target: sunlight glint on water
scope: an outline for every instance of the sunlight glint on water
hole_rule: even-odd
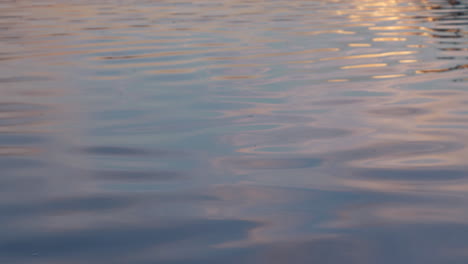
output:
[[[167,264],[196,263],[380,263],[467,263],[468,259],[468,195],[467,139],[468,119],[468,3],[464,0],[359,1],[213,0],[185,1],[112,0],[0,1],[0,262],[12,264],[97,263]]]

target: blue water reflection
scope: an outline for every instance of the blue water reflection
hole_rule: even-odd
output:
[[[228,0],[172,1],[122,0],[0,1],[0,262],[13,264],[96,263],[168,264],[217,263],[445,263],[467,263],[468,257],[467,163],[467,126],[468,4],[465,0],[359,1],[272,1]]]

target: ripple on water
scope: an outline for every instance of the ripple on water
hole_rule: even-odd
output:
[[[255,158],[249,159],[245,159],[234,160],[235,165],[245,169],[265,169],[269,170],[278,169],[296,169],[314,167],[318,166],[323,162],[319,159],[309,158],[281,158],[261,159]]]
[[[5,263],[135,263],[139,264],[240,263],[382,263],[467,263],[467,147],[467,31],[468,3],[464,0],[359,0],[293,1],[209,0],[187,1],[110,0],[0,1],[0,221],[5,228],[0,237],[0,262]]]
[[[411,107],[389,107],[383,108],[383,107],[378,109],[370,110],[369,113],[381,116],[396,117],[401,117],[419,115],[425,114],[429,111],[423,109]]]

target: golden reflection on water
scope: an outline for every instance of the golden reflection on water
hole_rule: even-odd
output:
[[[35,263],[31,253],[44,263],[64,262],[73,254],[79,263],[96,263],[104,259],[124,263],[313,263],[404,263],[411,259],[421,263],[450,263],[437,249],[465,248],[465,239],[439,244],[441,234],[466,233],[467,147],[466,77],[467,65],[466,4],[447,1],[244,1],[108,1],[7,1],[1,2],[0,17],[0,167],[6,172],[1,181],[0,219],[12,228],[1,241],[8,246],[8,263]]]

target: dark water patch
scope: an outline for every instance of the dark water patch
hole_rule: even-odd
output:
[[[40,168],[45,166],[46,164],[43,162],[35,159],[29,158],[31,159],[25,158],[19,158],[7,157],[3,156],[0,160],[0,168],[4,171],[16,170],[36,168]]]
[[[347,105],[351,104],[364,103],[365,101],[361,99],[331,99],[333,100],[315,101],[311,103],[314,105],[332,105],[330,106],[339,105]]]
[[[392,93],[378,92],[362,90],[356,90],[352,91],[349,91],[343,92],[343,96],[361,97],[365,97],[390,96],[392,95]]]
[[[264,131],[248,131],[229,138],[234,144],[247,145],[251,144],[260,145],[283,144],[288,144],[304,142],[312,140],[323,140],[343,137],[350,136],[353,132],[342,129],[327,128],[315,127],[300,126],[294,127],[275,128]],[[258,117],[252,122],[258,122]],[[288,121],[294,122],[295,120],[288,119]],[[277,120],[282,118],[280,116]]]
[[[370,169],[351,169],[350,173],[353,177],[362,178],[360,177],[376,180],[395,180],[418,181],[440,181],[457,180],[462,179],[468,177],[468,170],[460,169],[442,169],[438,168],[418,169],[399,169],[387,168],[389,169],[379,168],[374,169],[368,168]]]
[[[32,115],[34,117],[22,117],[18,116],[14,117],[14,115],[8,118],[1,118],[0,116],[0,127],[12,127],[21,125],[32,124],[39,122],[40,122],[41,119],[44,120],[44,118],[40,118],[40,113],[35,113],[29,114],[28,112],[28,115]]]
[[[442,72],[446,72],[455,70],[466,69],[468,68],[468,64],[464,64],[466,65],[457,65],[452,67],[440,69],[436,69],[420,70],[416,72],[418,73],[431,73]]]
[[[48,109],[49,108],[45,105],[34,104],[28,103],[24,103],[16,102],[18,103],[2,102],[4,103],[0,103],[0,113],[3,112],[40,112]]]
[[[466,225],[456,223],[448,225],[442,224],[434,224],[417,222],[409,225],[388,224],[385,229],[380,229],[378,224],[373,228],[369,228],[369,232],[359,233],[354,231],[353,238],[362,240],[372,244],[373,253],[379,256],[387,256],[381,263],[386,264],[394,263],[394,261],[400,262],[404,262],[411,259],[417,262],[421,262],[435,264],[447,261],[453,263],[462,263],[466,258],[466,254],[462,253],[468,245],[464,239],[464,237],[468,232]],[[429,231],[441,239],[425,239],[420,239],[426,237]],[[415,249],[409,250],[414,242],[421,246]],[[424,249],[433,251],[431,255],[423,254]]]
[[[419,108],[407,107],[388,107],[386,108],[382,108],[371,110],[370,109],[369,113],[382,116],[396,117],[401,116],[409,116],[420,115],[428,113],[428,110],[423,109]]]
[[[137,24],[133,25],[130,25],[130,27],[137,28],[143,28],[150,27],[153,25],[143,24]]]
[[[90,31],[99,30],[105,30],[109,28],[105,27],[86,27],[82,29],[85,30],[92,30]]]
[[[17,170],[13,170],[9,171],[4,169],[1,179],[0,177],[0,189],[4,194],[11,193],[25,192],[24,193],[32,192],[38,189],[42,189],[47,186],[47,182],[43,179],[37,177],[31,176],[26,177],[18,175]],[[0,218],[7,218],[12,217],[8,214],[2,214],[0,209]]]
[[[179,222],[163,225],[134,227],[124,226],[109,226],[104,228],[73,231],[56,234],[45,233],[32,235],[28,237],[21,237],[0,243],[0,249],[4,258],[24,258],[34,252],[41,253],[36,260],[41,258],[51,261],[72,255],[78,254],[83,261],[93,261],[95,257],[117,254],[122,257],[131,255],[156,246],[169,245],[176,242],[189,241],[193,243],[205,243],[209,245],[215,245],[219,243],[240,239],[246,237],[248,231],[260,225],[259,223],[243,220],[200,220],[194,219],[188,222]]]
[[[30,217],[36,215],[63,214],[67,214],[83,212],[101,212],[107,210],[121,209],[129,206],[135,203],[135,199],[131,197],[121,196],[111,196],[98,196],[78,197],[62,198],[58,200],[42,201],[38,202],[6,205],[1,205],[0,210],[5,218]]]
[[[319,159],[309,158],[281,158],[261,159],[254,158],[250,159],[238,160],[233,161],[236,165],[246,169],[266,169],[270,170],[277,169],[294,169],[316,167],[318,166],[323,162]]]
[[[76,148],[76,151],[82,153],[91,155],[114,156],[148,156],[165,157],[172,156],[183,155],[183,153],[174,151],[166,150],[160,150],[140,148],[127,147],[113,146],[91,146],[89,147]]]
[[[159,181],[178,180],[183,179],[188,177],[181,172],[171,171],[97,171],[91,172],[96,179],[108,180],[129,181]]]
[[[257,255],[252,257],[247,263],[253,263],[257,262],[264,263],[280,263],[292,261],[298,263],[340,263],[344,262],[351,263],[370,263],[374,259],[373,254],[369,249],[369,245],[364,241],[354,240],[344,237],[330,235],[329,239],[327,236],[308,239],[300,242],[283,242],[273,243],[262,246]]]
[[[21,133],[14,134],[0,133],[0,145],[15,145],[17,146],[44,143],[47,141],[47,137],[39,135],[35,134],[19,134]]]
[[[0,78],[0,83],[5,83],[3,84],[10,83],[27,82],[44,81],[48,81],[52,79],[50,77],[38,76],[18,76],[16,77]]]
[[[109,146],[95,146],[91,147],[87,147],[79,149],[79,151],[84,153],[96,155],[115,155],[120,156],[118,155],[131,156],[144,156],[149,155],[150,152],[146,150],[142,149],[134,148],[119,147]]]
[[[350,150],[345,150],[324,155],[329,159],[339,161],[356,161],[363,160],[396,158],[415,157],[426,154],[438,154],[454,152],[465,148],[465,146],[457,143],[458,142],[428,141],[393,141],[395,142],[378,143],[367,146],[356,147]]]
[[[176,73],[172,74],[148,74],[147,77],[148,80],[159,82],[181,81],[186,81],[195,80],[199,79],[199,76],[195,73],[186,73],[188,74],[180,73]]]
[[[270,242],[245,248],[222,248],[218,250],[217,254],[203,257],[197,257],[187,260],[180,258],[163,262],[165,264],[179,264],[186,263],[190,264],[201,263],[217,263],[221,262],[229,264],[242,263],[250,264],[259,263],[272,263],[277,264],[291,261],[293,263],[340,263],[345,262],[354,264],[363,263],[371,263],[375,259],[372,253],[366,250],[367,243],[364,241],[353,240],[348,237],[344,237],[331,235],[324,235],[315,237],[301,239],[300,241],[288,241]],[[148,264],[153,263],[149,260],[140,262],[139,264]]]
[[[219,120],[218,122],[214,122],[210,120],[197,120],[191,119],[181,120],[161,118],[158,123],[154,124],[143,120],[139,122],[130,122],[131,125],[123,124],[111,125],[97,128],[92,132],[96,134],[106,135],[110,133],[117,135],[128,135],[149,134],[147,133],[156,134],[185,133],[189,132],[193,132],[209,128],[222,127],[229,123],[230,120]]]

